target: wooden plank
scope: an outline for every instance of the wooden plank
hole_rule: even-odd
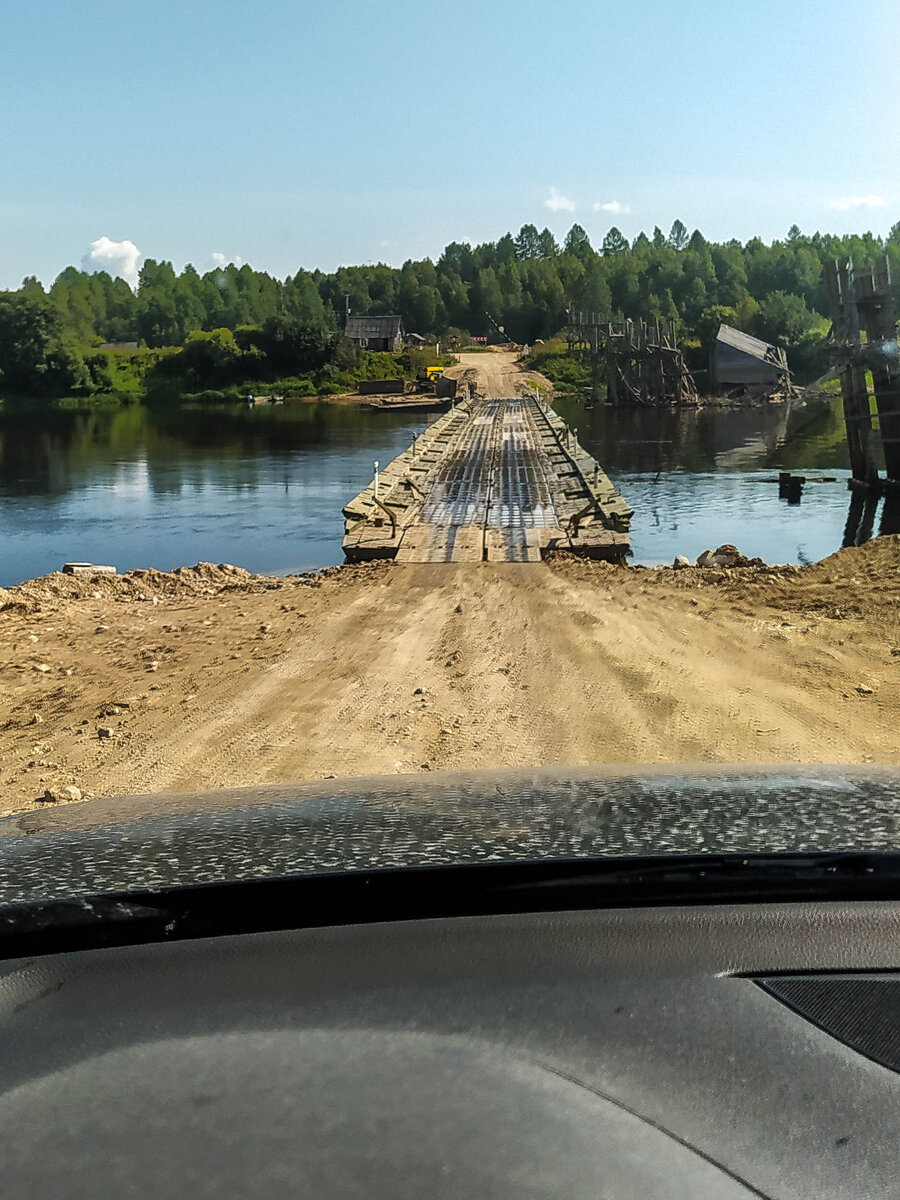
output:
[[[483,530],[481,526],[441,526],[420,524],[412,527],[406,531],[396,557],[397,562],[448,562],[483,561]]]
[[[847,441],[853,478],[865,486],[878,486],[878,469],[874,449],[872,423],[864,368],[858,362],[860,339],[859,317],[853,293],[852,276],[852,260],[836,260],[828,274],[831,311],[836,341],[845,357],[840,369],[840,377]]]
[[[467,562],[482,561],[484,556],[484,529],[479,525],[451,527],[452,538],[450,542],[450,556],[446,561],[459,562]]]
[[[547,539],[548,530],[544,528],[526,528],[525,533],[525,553],[523,561],[532,562],[540,562],[542,558],[542,549]]]
[[[519,554],[524,551],[524,544],[520,552],[515,545],[515,541],[511,535],[512,531],[508,529],[487,528],[484,533],[485,558],[490,562],[521,561]]]
[[[396,555],[395,562],[411,562],[426,561],[424,555],[430,541],[430,527],[422,525],[415,525],[406,529],[403,533],[402,539]]]

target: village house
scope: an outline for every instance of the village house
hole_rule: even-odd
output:
[[[399,352],[403,346],[405,333],[401,316],[397,315],[369,315],[367,316],[348,316],[345,328],[345,336],[361,349],[377,351]]]

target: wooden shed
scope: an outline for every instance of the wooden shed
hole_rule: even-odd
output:
[[[346,319],[345,336],[363,350],[398,352],[402,348],[404,339],[404,329],[402,319],[399,315],[370,315],[366,316],[351,316]]]
[[[788,387],[790,379],[786,353],[783,348],[775,346],[722,323],[719,328],[711,352],[711,375],[714,387],[718,390],[729,390],[742,386],[770,388]]]

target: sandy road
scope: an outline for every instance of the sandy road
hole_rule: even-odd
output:
[[[96,794],[191,790],[319,777],[521,765],[578,765],[608,762],[900,762],[900,538],[887,538],[793,574],[739,570],[710,581],[709,572],[629,569],[561,559],[545,564],[386,565],[338,569],[315,581],[213,578],[200,595],[171,589],[171,575],[120,581],[107,596],[41,597],[31,606],[0,611],[0,812],[32,807],[45,787],[70,783]]]
[[[525,371],[517,364],[518,352],[494,350],[494,351],[458,354],[458,366],[447,369],[445,373],[451,377],[470,376],[474,374],[478,390],[485,396],[507,398],[521,394],[531,382],[540,382],[545,388],[549,388],[549,382],[538,373]]]

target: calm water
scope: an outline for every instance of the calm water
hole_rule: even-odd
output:
[[[285,574],[341,562],[342,505],[371,479],[373,459],[388,462],[426,425],[427,417],[312,405],[281,408],[214,410],[149,410],[138,407],[86,413],[0,414],[0,584],[9,584],[57,569],[68,559],[110,563],[122,570],[144,565],[167,569],[201,560],[233,562],[255,571]],[[596,455],[635,509],[631,535],[635,562],[660,563],[682,552],[692,557],[727,540],[770,561],[813,561],[866,534],[898,531],[898,514],[881,507],[851,515],[841,421],[831,407],[818,404],[787,414],[780,409],[652,413],[601,408],[587,414],[578,401],[559,400],[558,411],[578,429],[581,442]],[[807,485],[799,506],[780,501],[773,475],[780,469],[837,476],[837,482]]]

